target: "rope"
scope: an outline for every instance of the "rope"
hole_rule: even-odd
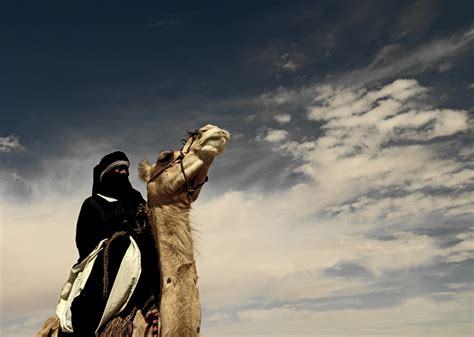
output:
[[[137,307],[134,307],[130,313],[125,319],[123,323],[122,330],[122,335],[125,337],[132,336],[133,334],[133,328],[134,328],[133,324],[133,320],[135,315],[137,311]]]
[[[121,231],[114,233],[110,239],[106,242],[105,251],[104,249],[103,269],[104,273],[103,278],[103,300],[107,300],[109,293],[109,256],[110,246],[113,241],[119,237],[126,235],[128,235],[128,232],[124,231]]]

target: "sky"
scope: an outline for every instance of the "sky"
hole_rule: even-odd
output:
[[[14,337],[33,336],[43,321],[54,313],[60,290],[78,256],[74,240],[76,220],[83,200],[91,194],[92,169],[102,156],[117,149],[127,153],[131,161],[131,182],[146,196],[145,186],[137,177],[137,163],[143,159],[155,160],[160,151],[179,148],[186,133],[210,122],[231,132],[231,141],[209,171],[209,181],[193,205],[192,220],[196,232],[197,264],[203,313],[202,336],[391,336],[471,336],[474,332],[473,271],[474,251],[474,99],[474,1],[304,1],[286,1],[47,1],[2,2],[0,9],[0,335]]]

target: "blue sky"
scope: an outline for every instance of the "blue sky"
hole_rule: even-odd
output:
[[[198,233],[198,266],[203,312],[203,336],[313,335],[327,336],[433,336],[467,336],[473,333],[473,159],[474,30],[472,1],[346,1],[172,2],[45,2],[23,2],[0,4],[1,78],[0,131],[1,277],[1,332],[9,336],[31,336],[43,320],[54,312],[59,290],[77,256],[74,244],[75,223],[82,200],[91,193],[92,168],[103,155],[119,148],[129,154],[133,169],[145,157],[153,161],[161,150],[178,148],[186,132],[211,122],[230,131],[232,137],[224,154],[212,165],[209,182],[194,205],[193,221]],[[132,168],[132,183],[145,194],[145,189]]]

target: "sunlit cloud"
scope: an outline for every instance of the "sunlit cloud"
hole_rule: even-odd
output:
[[[272,143],[278,143],[282,141],[287,138],[288,134],[289,133],[285,130],[279,130],[268,128],[263,128],[263,130],[257,135],[256,139],[259,140],[263,140]]]
[[[274,116],[274,119],[281,124],[285,124],[290,122],[291,120],[291,115],[289,114],[278,114]]]

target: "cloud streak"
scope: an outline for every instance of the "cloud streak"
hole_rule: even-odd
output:
[[[380,87],[314,86],[300,107],[308,121],[319,124],[321,132],[304,134],[299,141],[294,130],[259,129],[257,138],[265,142],[277,153],[294,163],[293,171],[308,179],[283,191],[263,194],[240,191],[229,192],[217,198],[206,200],[195,211],[196,224],[206,241],[202,242],[203,260],[201,267],[203,300],[210,320],[206,322],[214,333],[245,331],[267,333],[274,322],[281,334],[294,335],[293,326],[301,326],[305,333],[314,333],[322,326],[321,334],[354,331],[363,334],[419,334],[415,320],[425,325],[442,327],[452,335],[466,333],[468,317],[459,313],[470,309],[461,292],[463,287],[439,286],[418,297],[403,292],[409,281],[400,280],[399,284],[387,283],[393,273],[415,273],[423,268],[437,275],[442,274],[444,266],[455,264],[470,264],[474,258],[474,244],[472,230],[474,172],[472,171],[473,153],[464,146],[461,137],[469,137],[472,125],[468,110],[441,108],[430,105],[430,89],[411,79],[399,79]],[[367,299],[377,288],[389,300],[378,309]],[[345,295],[348,299],[343,310],[332,307],[314,307],[308,303],[338,302]],[[412,321],[408,313],[423,312],[436,306],[440,311],[434,315],[419,316]],[[334,323],[343,320],[343,315],[350,315],[350,322],[339,330],[334,328]],[[274,100],[268,95],[263,97],[269,106],[283,104],[280,98]],[[358,324],[366,321],[381,316],[376,325]],[[451,325],[443,325],[445,315],[452,317]],[[436,230],[448,231],[446,236],[437,236]],[[395,316],[408,325],[397,325]],[[278,325],[284,315],[285,326]],[[284,137],[272,137],[284,131]],[[232,273],[221,273],[230,267]],[[353,304],[358,310],[349,309]]]
[[[427,89],[413,80],[397,80],[379,89],[368,91],[364,89],[322,87],[315,90],[317,92],[314,103],[307,107],[307,119],[315,121],[323,122],[322,128],[324,135],[312,141],[300,142],[290,141],[280,145],[279,149],[304,162],[295,170],[310,177],[323,189],[335,194],[338,189],[345,190],[346,199],[366,193],[376,189],[381,193],[386,189],[398,188],[398,193],[404,192],[410,193],[427,188],[435,188],[462,189],[472,185],[474,181],[473,171],[465,163],[452,158],[441,158],[438,153],[443,148],[444,138],[467,133],[470,128],[468,112],[464,110],[438,109],[427,106],[423,99]],[[462,147],[459,143],[451,150],[456,154],[460,153]]]
[[[7,153],[19,151],[25,150],[24,149],[23,145],[21,145],[19,137],[15,135],[11,135],[4,137],[0,137],[0,153]]]
[[[463,53],[467,52],[472,48],[474,40],[474,28],[448,38],[442,38],[426,43],[420,47],[412,50],[406,50],[399,44],[383,46],[375,56],[374,60],[366,69],[353,71],[342,79],[347,83],[352,84],[359,83],[368,84],[374,81],[385,79],[410,71],[410,75],[420,74],[430,69],[439,67]]]

